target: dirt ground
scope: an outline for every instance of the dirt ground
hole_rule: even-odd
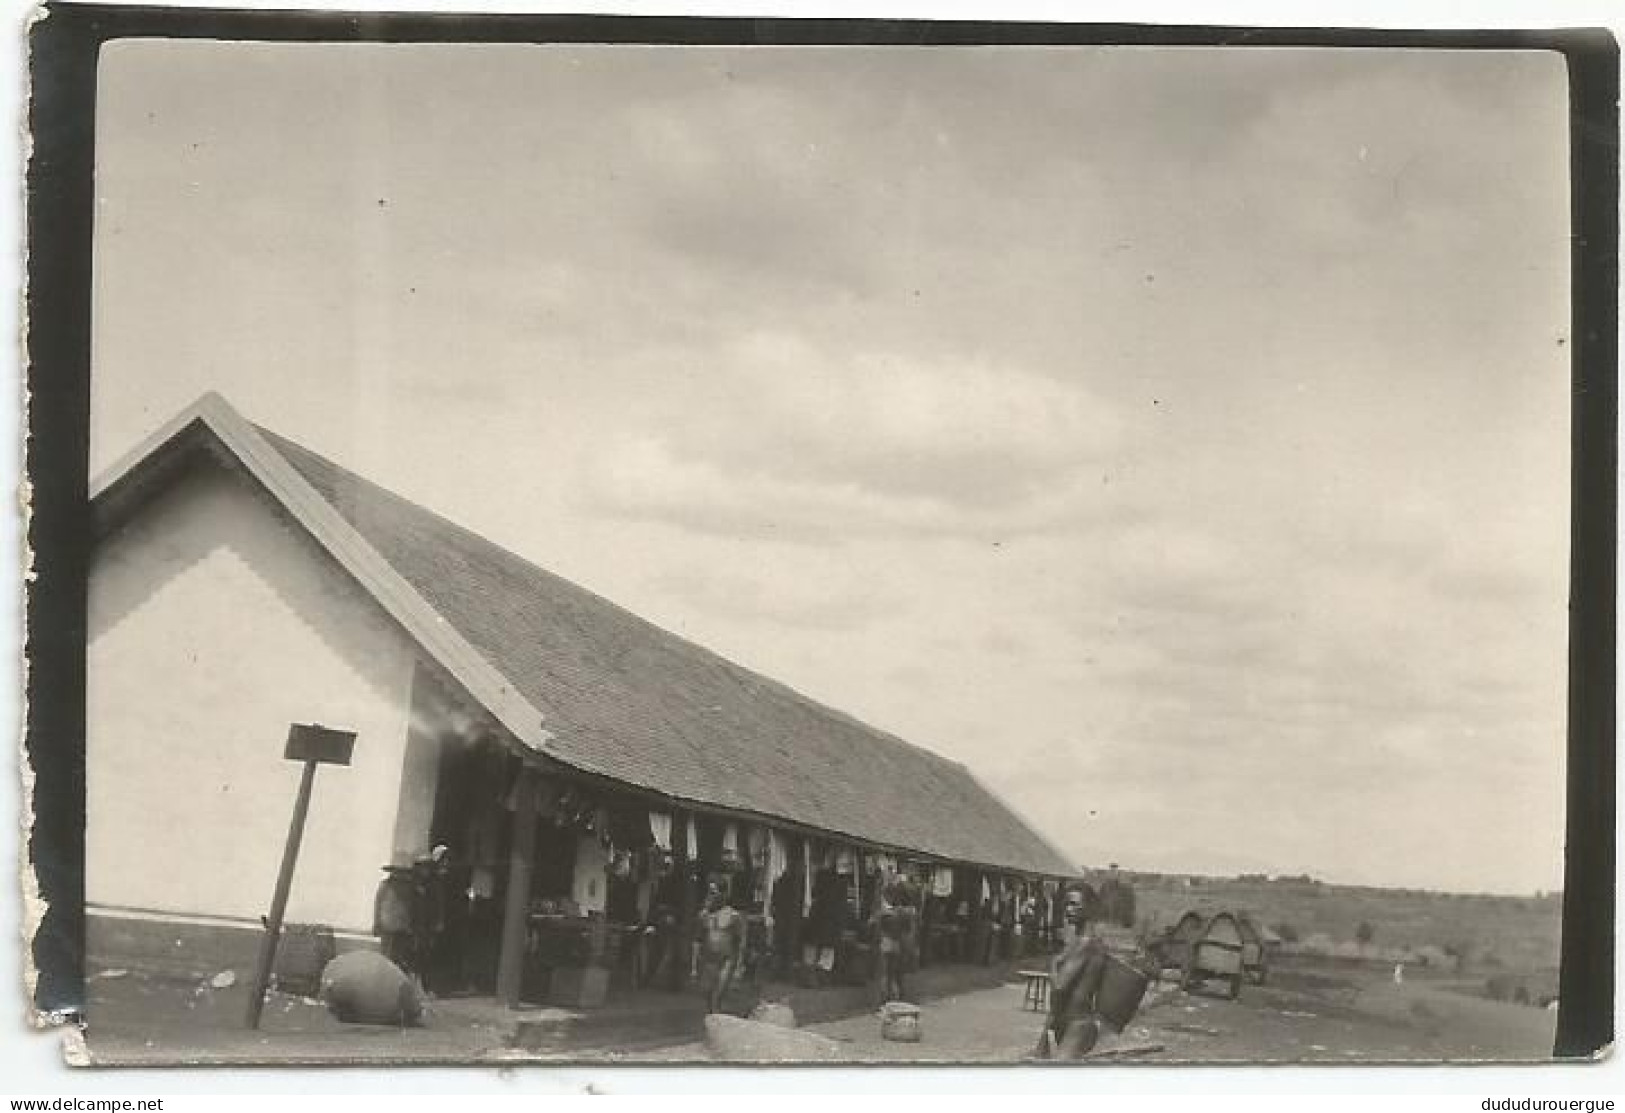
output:
[[[1460,995],[1415,977],[1397,985],[1384,972],[1277,970],[1266,986],[1246,986],[1239,1001],[1160,984],[1125,1033],[1104,1039],[1096,1052],[1102,1062],[1372,1062],[1462,1060],[1538,1060],[1548,1057],[1555,1032],[1555,1012]],[[261,1031],[249,1033],[241,1024],[246,995],[240,984],[219,989],[130,973],[92,981],[89,1045],[93,1059],[103,1062],[449,1062],[498,1064],[579,1059],[661,1062],[707,1059],[696,1010],[692,1039],[652,1048],[619,1046],[612,1032],[597,1045],[567,1052],[535,1053],[508,1047],[513,1017],[486,1001],[439,1002],[430,1027],[403,1030],[340,1024],[313,1000],[275,995],[268,1000]],[[1022,987],[1008,984],[922,1002],[923,1041],[910,1045],[881,1040],[878,1017],[868,1013],[807,1027],[840,1043],[853,1061],[1020,1062],[1037,1042],[1042,1017],[1021,1008]]]
[[[1537,1060],[1549,1057],[1555,1032],[1555,1012],[1459,996],[1423,983],[1393,984],[1388,978],[1370,977],[1362,982],[1285,975],[1266,986],[1247,986],[1239,1000],[1182,991],[1168,983],[1157,988],[1128,1030],[1102,1039],[1092,1059],[1117,1063],[1226,1062],[1309,1062],[1336,1063],[1456,1060]],[[881,1040],[879,1016],[866,1014],[808,1028],[839,1042],[855,1061],[1019,1062],[1029,1056],[1038,1039],[1042,1017],[1021,1008],[1022,987],[1007,985],[923,1004],[921,1043],[907,1044]],[[661,1059],[695,1059],[706,1055],[700,1043],[658,1051]]]

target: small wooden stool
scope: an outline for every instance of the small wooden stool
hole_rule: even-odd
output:
[[[1043,1012],[1047,1010],[1050,979],[1049,972],[1025,970],[1017,973],[1026,980],[1022,1007],[1027,1010]]]

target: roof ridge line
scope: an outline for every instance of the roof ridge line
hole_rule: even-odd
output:
[[[280,506],[353,578],[394,621],[528,749],[552,758],[544,715],[413,587],[309,482],[260,430],[217,393],[210,391],[157,430],[100,477],[90,490],[93,501],[121,482],[199,421]]]
[[[831,705],[767,674],[733,660],[695,640],[659,624],[588,587],[545,566],[487,537],[430,507],[401,494],[308,446],[276,431],[251,422],[259,433],[276,442],[285,443],[360,482],[393,502],[429,516],[467,538],[523,564],[528,568],[569,586],[638,625],[675,640],[707,656],[737,683],[744,679],[770,686],[820,711],[840,718],[849,724],[881,735],[933,760],[961,768],[968,768],[964,764]]]

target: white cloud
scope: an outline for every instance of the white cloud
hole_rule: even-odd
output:
[[[908,533],[1012,536],[1058,529],[1117,509],[1102,471],[1123,440],[1123,426],[1114,409],[1081,386],[1013,369],[971,363],[923,364],[901,353],[865,351],[847,355],[783,334],[756,334],[730,346],[697,389],[705,394],[654,415],[651,427],[624,430],[585,461],[597,505],[619,514],[644,515],[701,530],[837,538],[844,533]]]

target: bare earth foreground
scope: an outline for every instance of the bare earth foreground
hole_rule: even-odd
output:
[[[1238,1001],[1182,991],[1166,983],[1155,988],[1130,1029],[1101,1043],[1097,1061],[1120,1063],[1307,1061],[1347,1063],[1411,1060],[1539,1060],[1549,1058],[1557,1015],[1551,1011],[1467,996],[1419,978],[1398,985],[1380,972],[1294,968],[1273,971],[1269,985],[1247,987]],[[272,995],[259,1033],[242,1028],[243,988],[215,990],[132,972],[92,981],[87,1045],[95,1063],[393,1062],[499,1064],[572,1060],[666,1062],[707,1060],[697,1007],[684,1036],[653,1043],[598,1030],[591,1043],[541,1053],[512,1047],[513,1017],[484,1001],[441,1002],[430,1027],[402,1030],[339,1024],[311,1000]],[[1042,1018],[1021,1008],[1021,986],[1006,984],[923,1001],[923,1040],[915,1045],[883,1041],[877,1016],[865,1013],[806,1027],[837,1041],[853,1061],[1021,1062],[1036,1044]]]

